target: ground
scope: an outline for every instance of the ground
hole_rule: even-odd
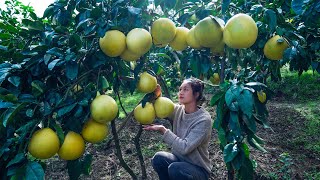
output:
[[[308,148],[301,139],[301,133],[309,127],[306,126],[308,111],[300,104],[296,104],[290,103],[280,95],[267,103],[269,114],[269,121],[272,129],[265,129],[260,126],[257,134],[265,140],[265,148],[268,152],[264,153],[252,148],[250,150],[252,159],[256,161],[256,172],[255,179],[317,179],[320,171],[320,157],[318,151],[313,151]],[[82,175],[79,179],[131,179],[128,173],[120,166],[117,158],[114,153],[114,143],[107,146],[106,141],[98,145],[87,144],[86,153],[91,153],[93,156],[92,168],[89,176]],[[166,145],[162,143],[160,135],[155,132],[143,132],[141,137],[141,147],[147,169],[147,179],[158,179],[150,164],[150,159],[156,151],[163,150],[168,150]],[[126,127],[119,135],[121,140],[122,150],[125,160],[134,171],[139,173],[140,165],[135,151],[135,147],[132,141],[137,131],[137,125],[134,121],[129,121]],[[216,130],[212,134],[212,140],[209,149],[211,161],[213,166],[210,179],[227,179],[227,171],[223,160],[222,152],[219,147]],[[46,179],[68,179],[68,175],[66,167],[66,162],[54,157],[47,162]],[[206,107],[210,111],[214,119],[215,114],[214,107]],[[320,115],[320,108],[315,108],[313,113]],[[159,123],[163,123],[169,127],[169,123],[163,120],[159,120]]]

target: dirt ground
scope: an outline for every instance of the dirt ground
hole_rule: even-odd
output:
[[[269,122],[272,129],[265,129],[260,126],[257,134],[265,140],[265,148],[268,152],[264,153],[254,149],[250,148],[251,157],[254,159],[257,165],[255,179],[283,179],[290,177],[289,179],[306,179],[306,172],[320,172],[320,154],[316,154],[305,149],[303,144],[294,143],[300,132],[304,130],[305,117],[294,109],[292,104],[289,104],[282,100],[278,100],[269,101],[267,105],[269,112]],[[80,179],[86,180],[107,179],[131,179],[129,175],[119,164],[119,162],[114,152],[115,148],[113,142],[108,148],[105,142],[98,145],[87,144],[86,152],[93,155],[92,169],[89,176],[80,175]],[[133,122],[129,122],[124,130],[120,134],[122,150],[125,160],[132,169],[139,175],[140,165],[135,151],[135,147],[132,140],[137,132],[137,125]],[[158,179],[150,164],[150,160],[154,152],[160,149],[167,150],[166,146],[162,144],[160,135],[155,132],[143,132],[141,141],[140,142],[147,170],[147,179]],[[223,159],[223,155],[218,143],[217,132],[213,130],[211,143],[209,149],[211,162],[213,166],[210,179],[227,179],[227,171]],[[66,167],[66,162],[57,158],[53,158],[47,161],[46,179],[69,179]],[[215,113],[212,107],[208,109],[214,118]],[[290,155],[285,158],[285,154]],[[169,126],[168,122],[165,126]],[[162,120],[161,123],[166,123]]]

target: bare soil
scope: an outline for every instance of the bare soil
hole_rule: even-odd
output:
[[[294,109],[292,104],[288,104],[285,100],[278,100],[269,101],[267,105],[269,112],[269,122],[272,129],[265,129],[260,126],[257,134],[265,140],[265,148],[268,152],[266,153],[250,148],[251,156],[255,161],[257,165],[256,170],[255,179],[283,179],[286,177],[291,177],[288,179],[306,179],[306,172],[320,172],[320,154],[306,150],[303,144],[299,144],[297,140],[300,133],[304,130],[307,119],[299,112]],[[98,145],[87,144],[86,152],[93,155],[92,169],[89,176],[80,175],[80,179],[86,180],[107,179],[131,179],[128,173],[121,167],[117,158],[114,153],[115,149],[113,143],[106,147],[106,141]],[[140,164],[138,160],[134,144],[133,139],[138,130],[137,126],[134,122],[130,121],[124,129],[119,135],[120,136],[123,155],[125,160],[132,169],[141,177]],[[147,179],[159,179],[150,164],[150,160],[155,152],[159,150],[168,150],[166,146],[162,144],[161,137],[157,132],[143,132],[140,141],[146,167],[147,175]],[[210,179],[227,179],[227,172],[225,164],[223,160],[223,155],[218,142],[217,132],[213,130],[211,143],[209,149],[211,161],[213,166]],[[56,157],[47,161],[46,179],[69,179],[65,161],[60,160]],[[280,155],[284,153],[289,154],[289,158],[285,164],[283,161]],[[215,112],[213,107],[206,107],[210,111],[213,118],[215,117]],[[164,123],[168,127],[171,125],[167,122],[160,119],[160,123]]]

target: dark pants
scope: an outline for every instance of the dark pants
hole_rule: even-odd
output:
[[[152,165],[158,175],[160,180],[208,180],[209,178],[209,174],[205,169],[201,167],[187,162],[181,161],[173,154],[171,153],[160,151],[162,152],[157,152],[154,156],[152,160]]]

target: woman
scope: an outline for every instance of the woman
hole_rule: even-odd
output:
[[[166,152],[157,152],[152,159],[152,165],[158,175],[160,180],[182,180],[195,179],[200,180],[209,179],[209,175],[211,170],[211,166],[208,149],[212,128],[212,122],[210,114],[203,108],[198,106],[198,102],[203,98],[203,93],[204,85],[199,79],[190,78],[183,81],[179,89],[178,97],[180,105],[176,105],[173,113],[169,119],[173,121],[173,130],[168,129],[161,125],[148,125],[144,126],[144,130],[153,130],[158,131],[163,134],[163,140],[171,147],[172,153]]]

